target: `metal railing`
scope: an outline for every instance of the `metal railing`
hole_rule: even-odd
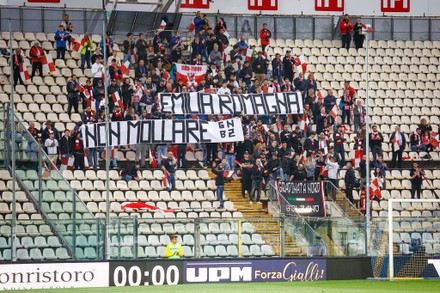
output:
[[[365,222],[365,217],[363,213],[352,203],[349,200],[341,191],[338,187],[335,186],[332,182],[328,180],[324,180],[323,182],[325,195],[327,198],[331,198],[335,202],[339,200],[338,205],[344,213],[345,216],[350,218],[356,222]],[[338,197],[336,196],[341,195]]]
[[[282,207],[283,203],[289,205],[288,201],[285,198],[274,185],[271,181],[269,187],[268,197],[270,201],[275,207],[278,211],[280,215],[284,220],[286,224],[289,228],[287,231],[291,232],[291,236],[297,239],[301,243],[303,247],[307,249],[312,248],[315,250],[321,251],[323,253],[320,255],[326,255],[328,250],[326,243],[322,240],[320,235],[310,226],[306,218],[297,213],[294,209],[289,212],[295,216],[283,214]],[[299,236],[302,239],[298,239]]]
[[[14,143],[12,140],[11,125],[8,115],[6,120],[5,137],[5,160],[9,170],[13,173],[10,163],[13,155],[16,157],[16,166],[15,173],[17,181],[26,194],[35,205],[43,217],[48,220],[48,223],[55,234],[62,238],[62,242],[66,244],[69,251],[74,254],[75,243],[69,243],[65,237],[69,235],[60,221],[56,211],[62,211],[62,219],[93,219],[94,215],[89,211],[86,205],[79,197],[75,189],[73,189],[60,172],[52,158],[47,155],[40,144],[28,130],[15,114],[15,128],[16,134]],[[15,145],[15,155],[11,152],[13,142]],[[5,111],[9,111],[7,106]]]

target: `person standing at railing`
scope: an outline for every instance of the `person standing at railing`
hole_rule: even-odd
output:
[[[264,169],[262,165],[261,160],[262,159],[258,158],[252,168],[252,187],[250,195],[250,200],[249,202],[251,205],[255,196],[255,192],[257,192],[256,201],[257,204],[261,204],[260,200],[264,173]]]
[[[224,206],[223,193],[224,195],[224,182],[225,164],[221,163],[217,165],[216,165],[215,161],[213,164],[212,171],[216,176],[215,183],[217,187],[216,194],[217,192],[217,197],[219,201],[220,206],[218,207],[222,209]]]
[[[328,179],[334,186],[335,187],[330,186],[329,190],[329,194],[327,194],[328,200],[335,199],[335,194],[336,190],[338,187],[338,175],[339,165],[336,161],[335,157],[333,156],[327,156],[326,165],[326,167],[328,171]]]
[[[352,165],[349,161],[346,165],[347,170],[344,178],[346,190],[346,197],[351,201],[349,202],[354,203],[353,194],[353,190],[355,186],[357,183],[357,179],[356,179],[354,170]]]
[[[177,235],[171,235],[170,238],[171,242],[166,246],[165,255],[167,258],[172,259],[179,258],[183,257],[183,253],[182,246],[181,244],[177,243]]]

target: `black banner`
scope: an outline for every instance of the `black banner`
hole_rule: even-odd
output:
[[[279,181],[279,190],[284,199],[280,199],[281,202],[282,212],[286,214],[290,214],[294,215],[296,213],[304,216],[323,217],[326,215],[324,199],[323,185],[321,181],[293,181],[291,182]]]
[[[140,261],[136,262],[130,261],[110,262],[109,275],[110,279],[109,286],[138,286],[161,285],[174,285],[183,283],[183,261],[171,261],[167,260],[159,261],[147,260],[149,261]]]
[[[159,95],[161,110],[166,113],[181,114],[232,115],[242,115],[287,114],[303,114],[303,100],[300,92],[291,92],[267,94],[237,94],[225,95],[209,94],[192,92],[190,93],[160,93]]]

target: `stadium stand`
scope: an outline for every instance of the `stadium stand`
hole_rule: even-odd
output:
[[[194,218],[215,218],[214,222],[200,224],[201,257],[229,257],[238,256],[237,222],[241,224],[243,256],[274,256],[279,250],[264,233],[266,226],[246,221],[246,217],[257,216],[270,219],[265,206],[257,204],[249,204],[241,198],[241,184],[239,180],[227,183],[225,209],[220,209],[215,193],[216,188],[213,173],[198,166],[205,158],[198,146],[194,145],[184,153],[190,168],[180,168],[176,173],[176,190],[168,191],[162,186],[163,170],[150,168],[139,171],[139,181],[123,181],[118,171],[135,162],[135,147],[125,147],[117,151],[118,170],[110,170],[111,216],[138,218],[138,257],[163,257],[169,234],[178,234],[185,256],[194,256]],[[379,130],[383,135],[383,158],[385,162],[391,162],[392,146],[388,143],[395,126],[399,126],[407,142],[424,117],[432,127],[430,131],[438,133],[440,106],[439,42],[423,41],[371,41],[370,43],[370,108],[371,122],[379,126]],[[71,220],[72,204],[68,198],[69,188],[74,188],[89,211],[96,217],[105,217],[105,170],[63,170],[62,175],[66,181],[52,177],[44,181],[43,204],[48,206],[38,209],[24,192],[17,191],[18,218],[22,224],[18,226],[18,260],[65,259],[72,257],[72,252],[67,251],[39,211],[45,210],[47,219]],[[42,77],[36,76],[15,88],[16,116],[27,125],[33,121],[36,129],[43,129],[45,121],[50,121],[59,133],[76,129],[84,109],[81,104],[79,113],[68,115],[67,85],[71,76],[76,75],[81,85],[93,76],[89,68],[81,71],[81,54],[68,49],[64,60],[56,60],[56,42],[53,34],[15,32],[12,48],[21,48],[26,59],[35,40],[41,42],[42,48],[50,54],[55,61],[56,73]],[[365,49],[340,49],[342,42],[333,40],[303,40],[280,39],[272,41],[276,45],[268,49],[267,56],[284,55],[290,50],[293,56],[307,56],[307,72],[313,72],[320,93],[324,97],[333,89],[337,98],[343,95],[344,82],[348,80],[362,102],[366,96],[364,79]],[[409,243],[415,238],[424,239],[427,253],[440,253],[440,223],[423,220],[416,224],[403,221],[395,223],[394,241],[397,245],[402,242]],[[382,200],[372,200],[372,217],[387,217],[387,198],[411,198],[410,170],[397,168],[386,171],[386,186],[382,190]],[[99,228],[86,218],[77,228],[83,235],[76,237],[76,258],[97,259],[103,252],[98,249],[96,236],[86,234]],[[112,257],[131,258],[136,256],[132,249],[134,225],[122,221],[111,226],[117,235],[111,243],[119,243],[112,248]],[[436,168],[439,157],[438,147],[430,151],[422,198],[435,198],[440,185],[440,173]],[[400,217],[438,218],[440,211],[437,205],[412,203],[395,212]],[[1,170],[0,220],[10,217],[11,179],[8,170]],[[8,78],[11,73],[7,58],[0,58],[0,103],[8,103],[11,90]],[[21,184],[32,193],[37,190],[38,173],[34,170],[17,170],[17,177],[24,179]],[[172,214],[145,210],[141,212],[122,209],[124,202],[144,202],[162,210],[173,210]],[[351,125],[347,130],[347,141],[343,142],[345,160],[349,161],[358,137]],[[0,230],[0,258],[9,259],[8,226],[2,226]],[[407,160],[425,162],[428,158],[425,151],[414,152],[408,144],[402,155]],[[192,38],[181,38],[183,59],[190,63]],[[19,145],[18,157],[21,164],[30,164],[24,143]],[[9,49],[9,34],[4,32],[0,35],[0,49]],[[115,43],[113,48],[119,60],[124,60],[123,42]],[[156,61],[152,43],[156,40],[151,38],[147,58],[149,65]],[[254,51],[261,51],[261,39],[248,39],[247,44],[256,46]],[[345,170],[339,170],[339,188],[345,190]],[[354,191],[354,204],[362,210],[360,192]],[[101,35],[91,35],[95,46],[99,46]],[[411,233],[419,228],[411,225],[419,225],[426,229],[423,234]],[[166,47],[163,52],[166,59],[173,58],[170,49]],[[294,245],[294,253],[304,255],[305,251]],[[64,238],[69,243],[69,226],[64,224],[66,231]],[[297,121],[289,121],[288,128],[292,132]],[[128,76],[134,80],[137,71],[132,68]],[[230,38],[228,50],[238,40]],[[404,253],[409,249],[403,243],[399,249]],[[73,39],[81,40],[83,36],[72,34]],[[268,72],[273,72],[272,64],[268,63]],[[164,79],[164,72],[156,70]],[[220,157],[223,151],[215,149]],[[339,115],[336,123],[342,123]],[[316,122],[311,129],[316,130]],[[102,169],[104,159],[100,159]],[[239,218],[239,222],[229,220]]]

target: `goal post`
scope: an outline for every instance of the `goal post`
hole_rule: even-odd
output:
[[[383,229],[388,231],[388,279],[391,280],[399,278],[405,279],[426,278],[439,278],[440,272],[436,270],[440,265],[440,238],[437,238],[440,234],[440,199],[388,199],[388,213],[386,222],[382,224]],[[417,216],[413,215],[409,216],[409,211],[423,211],[426,207],[428,214]],[[397,242],[399,255],[395,255],[396,241],[395,236],[399,239]],[[384,257],[381,261],[386,261],[386,252],[385,250]],[[386,231],[383,231],[383,241],[386,236]],[[394,234],[399,232],[404,232],[400,234]],[[399,210],[399,214],[394,213]]]

